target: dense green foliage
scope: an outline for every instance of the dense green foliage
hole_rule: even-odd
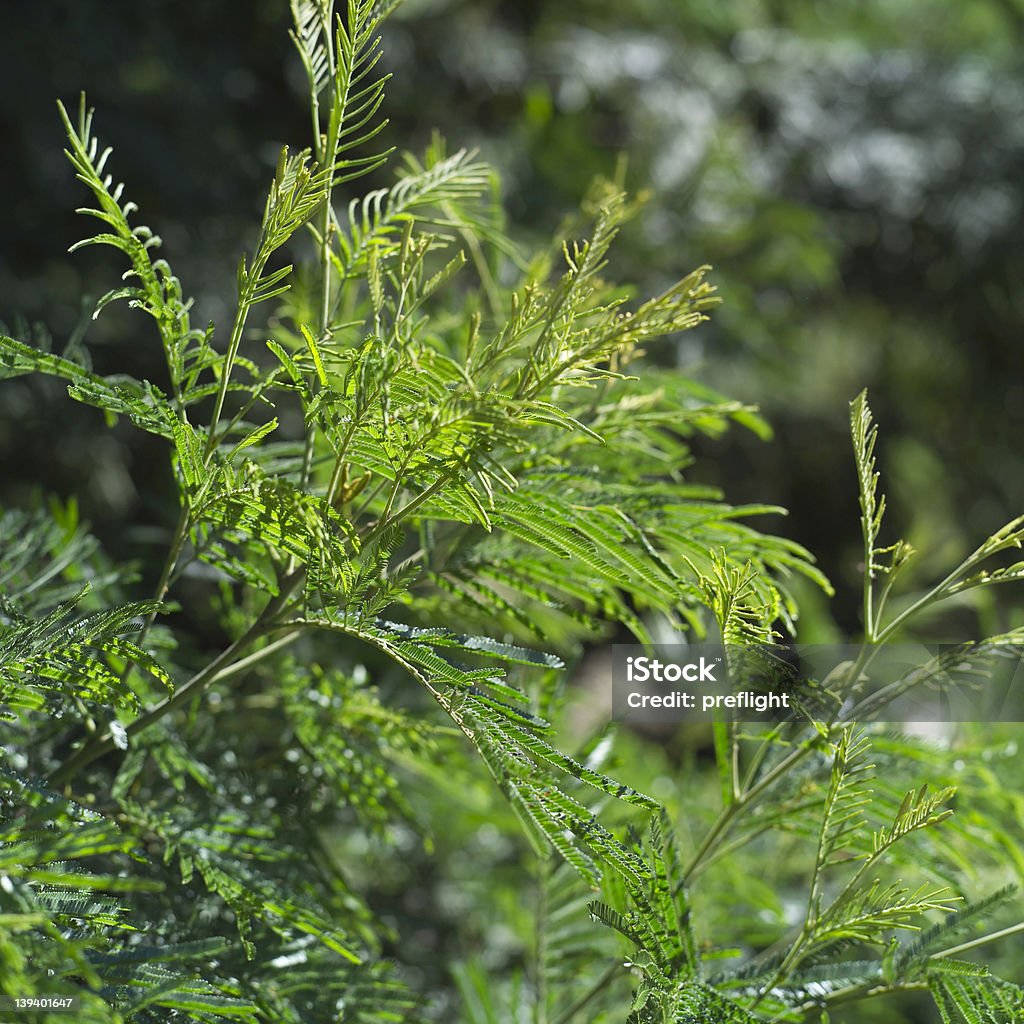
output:
[[[659,629],[761,642],[795,628],[794,578],[830,589],[803,547],[748,525],[771,506],[732,506],[684,477],[694,436],[716,437],[732,425],[765,435],[757,412],[647,358],[659,341],[698,326],[717,302],[701,268],[645,302],[611,279],[616,235],[637,208],[612,182],[597,181],[563,242],[525,256],[506,232],[492,171],[473,154],[432,143],[423,155],[405,155],[394,184],[351,199],[352,182],[383,165],[379,23],[389,10],[356,0],[337,18],[333,3],[293,0],[294,39],[308,83],[313,146],[280,155],[255,243],[238,262],[233,310],[223,325],[194,328],[185,291],[110,172],[87,105],[64,117],[69,158],[102,227],[80,244],[110,246],[128,262],[123,284],[105,293],[91,312],[125,301],[156,334],[165,362],[159,384],[125,372],[97,373],[79,332],[57,353],[32,337],[0,337],[2,376],[44,373],[65,382],[71,398],[157,438],[170,459],[179,507],[153,587],[144,591],[130,567],[109,564],[68,501],[0,518],[0,711],[4,716],[0,786],[0,993],[80,995],[82,1020],[386,1020],[712,1022],[796,1020],[865,996],[929,989],[943,1021],[1014,1020],[1022,993],[958,954],[996,937],[973,929],[1012,895],[1005,886],[966,907],[958,903],[968,858],[1004,875],[1007,808],[983,779],[961,793],[971,817],[943,846],[915,834],[949,829],[953,769],[927,745],[837,718],[750,737],[723,723],[713,730],[718,785],[683,804],[627,783],[630,736],[571,736],[563,667],[588,642],[624,630],[645,642]],[[864,394],[851,407],[865,550],[864,632],[880,642],[943,602],[1021,575],[988,559],[1021,547],[1020,519],[996,533],[938,584],[884,617],[912,548],[885,545],[871,417]],[[451,871],[446,892],[480,915],[530,881],[529,945],[508,962],[449,948],[425,970],[381,894],[401,886],[403,862],[431,859],[431,846]],[[805,894],[797,916],[775,913],[770,895],[747,892],[734,912],[723,895],[753,881],[776,835],[797,839]],[[831,684],[854,691],[870,655]]]
[[[625,152],[627,188],[650,199],[616,242],[616,265],[642,294],[655,294],[692,266],[711,262],[722,305],[711,322],[651,351],[652,360],[685,364],[706,383],[762,409],[779,443],[767,447],[746,430],[699,442],[692,479],[720,486],[734,500],[784,504],[791,518],[772,527],[812,548],[839,591],[828,604],[802,591],[802,629],[816,638],[859,630],[853,476],[839,471],[846,457],[845,403],[865,385],[886,428],[879,449],[890,472],[891,520],[924,554],[914,571],[919,586],[1024,504],[1019,449],[1024,308],[1014,298],[1024,256],[1016,215],[1024,201],[1020,176],[1021,18],[1004,0],[717,4],[652,0],[626,6],[592,0],[570,5],[541,0],[407,0],[387,23],[388,141],[421,152],[434,130],[479,150],[499,171],[514,236],[543,240],[598,174],[610,175]],[[186,20],[170,0],[153,0],[144,9],[83,0],[74,4],[10,6],[3,19],[9,54],[0,69],[12,146],[0,170],[0,185],[12,199],[0,226],[0,317],[9,323],[20,313],[65,339],[82,313],[82,295],[102,295],[118,272],[117,253],[94,250],[88,261],[65,254],[77,235],[75,183],[61,160],[52,97],[75,97],[84,84],[117,151],[117,171],[160,234],[200,322],[227,319],[238,249],[251,242],[280,143],[304,137],[303,69],[281,42],[291,16],[282,0],[252,0],[240,29],[236,3],[210,0]],[[96,432],[88,409],[67,404],[57,383],[32,376],[10,384],[0,416],[0,456],[6,493],[24,505],[36,483],[60,494],[76,493],[107,549],[122,558],[149,558],[153,523],[174,500],[158,445],[138,431]],[[161,380],[159,348],[138,345],[134,318],[116,305],[88,331],[96,367]],[[999,602],[949,610],[949,636],[1001,630],[1023,622],[1019,595],[1004,591]],[[59,416],[77,428],[57,452],[48,442],[48,425]],[[390,185],[391,169],[381,168],[368,185]]]

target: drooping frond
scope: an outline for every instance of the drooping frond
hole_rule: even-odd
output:
[[[68,394],[74,399],[101,409],[108,415],[108,419],[124,414],[136,425],[150,433],[166,437],[171,437],[173,415],[166,397],[156,386],[147,381],[139,381],[125,375],[119,375],[115,378],[104,377],[67,358],[33,348],[15,339],[0,335],[0,378],[11,377],[30,372],[42,372],[69,381]]]

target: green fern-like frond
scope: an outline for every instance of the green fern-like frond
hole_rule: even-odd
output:
[[[624,856],[612,862],[630,909],[614,907],[604,900],[593,900],[588,906],[593,917],[627,939],[633,948],[630,959],[635,969],[640,968],[643,980],[635,995],[631,1020],[675,1020],[682,1009],[711,1011],[710,998],[716,1011],[732,1015],[721,1019],[746,1020],[741,1008],[697,981],[701,971],[699,953],[673,829],[665,813],[661,812],[651,817],[649,841],[645,848],[622,848]],[[616,976],[610,968],[589,994],[594,995]]]
[[[942,806],[950,801],[955,793],[955,788],[948,787],[931,794],[926,783],[916,791],[908,792],[900,806],[892,823],[875,832],[872,841],[871,858],[878,859],[896,843],[913,832],[939,824],[953,814],[953,809]]]
[[[130,270],[127,275],[133,283],[110,291],[99,300],[94,316],[113,300],[127,299],[131,305],[144,310],[156,321],[173,387],[177,395],[183,378],[186,355],[190,348],[207,344],[207,335],[191,328],[189,318],[191,300],[185,299],[180,283],[164,260],[153,260],[151,254],[160,244],[160,238],[143,225],[132,226],[129,218],[136,208],[134,203],[123,199],[124,185],[117,184],[105,170],[112,151],[109,147],[102,150],[93,130],[93,114],[82,95],[77,122],[73,122],[64,105],[58,102],[59,112],[67,133],[69,148],[66,153],[78,177],[94,195],[97,206],[81,208],[78,212],[98,219],[109,229],[80,241],[73,249],[92,244],[110,245],[124,253],[130,262]]]
[[[944,1024],[1014,1024],[1024,1016],[1024,988],[992,978],[947,977],[943,975],[932,981],[931,990]]]
[[[251,464],[247,464],[239,474],[193,507],[191,518],[196,526],[197,547],[232,574],[247,572],[249,584],[265,578],[265,586],[273,594],[278,588],[277,580],[258,576],[260,563],[220,557],[212,536],[204,528],[205,523],[218,528],[220,537],[227,541],[243,537],[257,542],[269,558],[280,560],[294,557],[306,567],[310,584],[333,593],[346,594],[353,584],[356,574],[352,563],[354,539],[344,520],[323,499],[300,491],[286,481],[267,477]]]
[[[348,153],[378,135],[387,122],[376,117],[383,99],[385,83],[390,76],[372,77],[381,55],[376,34],[381,23],[398,4],[394,2],[382,5],[374,0],[348,0],[345,15],[336,12],[335,0],[291,0],[294,29],[291,34],[307,76],[318,159],[322,164],[331,166],[337,184],[367,173],[382,163],[389,151],[357,158],[349,157]]]
[[[0,716],[10,717],[15,710],[39,710],[48,705],[60,710],[62,701],[82,700],[101,706],[130,710],[138,709],[139,699],[124,669],[133,664],[170,691],[172,683],[164,670],[151,655],[127,637],[138,630],[142,618],[160,607],[154,602],[138,602],[74,618],[70,613],[89,588],[84,589],[37,620],[22,615],[7,605],[7,624],[0,624]]]
[[[33,348],[17,340],[0,335],[0,377],[9,377],[32,372],[43,372],[67,381],[69,397],[103,410],[109,420],[124,414],[134,424],[147,432],[165,437],[172,436],[171,417],[167,415],[170,407],[166,397],[155,385],[123,375],[104,377],[67,358]]]
[[[430,150],[422,164],[406,156],[407,169],[393,187],[370,192],[360,200],[352,200],[348,210],[348,228],[339,237],[339,263],[344,277],[365,268],[371,250],[377,259],[395,251],[404,225],[414,219],[420,223],[452,229],[464,224],[470,216],[468,208],[484,195],[490,184],[492,172],[488,165],[477,160],[474,154],[463,150],[443,158],[437,150]],[[456,218],[452,218],[453,207],[461,212]]]
[[[331,57],[327,48],[332,27],[331,11],[334,4],[320,2],[320,0],[291,0],[291,7],[295,28],[290,33],[308,77],[311,95],[318,103],[331,75]]]
[[[1006,552],[1018,552],[1024,545],[1024,517],[1016,517],[989,537],[957,567],[944,583],[942,590],[943,597],[986,586],[1024,580],[1024,563],[1018,561],[1008,566],[991,569],[981,569],[981,565],[996,555]]]
[[[869,642],[879,638],[881,614],[898,572],[914,554],[913,547],[901,540],[892,546],[880,547],[878,541],[886,508],[885,495],[878,492],[879,474],[876,468],[875,451],[878,434],[867,400],[866,389],[851,403],[850,412],[851,431],[858,479],[864,558],[864,626]],[[875,580],[878,573],[888,576],[879,594],[875,594]]]
[[[885,497],[878,494],[879,475],[877,471],[874,453],[878,433],[867,402],[867,395],[865,390],[851,404],[851,427],[858,478],[861,513],[861,522],[866,548],[870,556],[867,571],[871,579],[879,568],[875,556],[878,550],[876,545],[885,511]]]
[[[865,823],[864,810],[870,805],[872,797],[870,786],[874,765],[867,762],[866,758],[870,747],[870,740],[865,734],[856,732],[852,727],[843,730],[834,751],[820,834],[817,862],[819,872],[843,862],[844,858],[838,855],[860,841]]]
[[[852,942],[877,943],[886,930],[896,928],[908,928],[916,930],[923,915],[932,911],[949,911],[952,900],[944,887],[922,886],[913,891],[896,883],[886,886],[876,881],[847,894],[835,902],[822,913],[816,922],[813,942],[807,945],[808,956],[821,950]]]
[[[757,571],[751,564],[740,566],[732,566],[723,550],[711,553],[711,573],[707,575],[697,572],[698,583],[707,606],[714,617],[723,644],[743,647],[752,644],[773,642],[777,637],[770,624],[780,617],[780,602],[778,598],[771,604],[765,604],[763,596],[756,587]]]
[[[932,954],[944,949],[953,938],[958,938],[1008,901],[1017,891],[1015,886],[1006,886],[984,898],[972,902],[946,917],[943,921],[926,929],[912,942],[905,944],[896,954],[893,961],[893,973],[911,975],[921,969],[932,967],[937,963]]]
[[[347,23],[338,17],[335,35],[332,98],[326,131],[328,152],[334,157],[330,162],[335,171],[337,184],[362,176],[380,165],[387,158],[390,150],[359,157],[350,156],[352,151],[372,140],[382,131],[387,121],[375,118],[383,99],[385,83],[390,76],[372,77],[381,57],[378,32],[381,23],[398,5],[399,0],[382,4],[375,0],[348,0]]]
[[[1024,517],[1016,517],[990,536],[940,581],[883,624],[882,614],[898,573],[914,554],[912,547],[903,540],[887,547],[878,547],[878,540],[885,509],[884,495],[878,495],[879,474],[876,469],[874,452],[878,434],[868,405],[866,392],[862,392],[851,404],[851,428],[860,490],[861,522],[864,545],[864,624],[869,642],[887,640],[910,619],[956,595],[986,587],[1024,580],[1024,563],[1017,561],[1007,566],[986,568],[985,563],[1005,552],[1018,552],[1024,545]],[[875,579],[879,573],[887,578],[876,593]]]
[[[6,510],[0,515],[0,590],[6,602],[24,616],[35,617],[62,603],[79,599],[84,584],[88,583],[92,599],[99,600],[115,586],[120,574],[104,562],[97,542],[80,519],[77,501],[73,499],[64,504],[51,500],[48,509],[29,512]],[[8,624],[9,613],[5,612],[4,625]]]

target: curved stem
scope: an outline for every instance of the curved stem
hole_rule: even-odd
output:
[[[236,654],[255,640],[257,635],[254,626],[167,698],[149,711],[135,719],[127,728],[128,738],[133,737],[166,715],[193,695],[202,691]],[[49,777],[48,786],[58,788],[68,784],[83,769],[100,757],[114,750],[116,745],[109,730],[86,742]]]
[[[183,548],[188,535],[189,519],[189,509],[183,503],[168,552],[156,587],[154,591],[154,600],[162,602],[170,587],[170,582],[176,568]],[[158,610],[154,609],[144,620],[142,628],[139,632],[135,642],[141,644],[157,616]]]
[[[705,858],[717,845],[737,818],[754,805],[762,794],[784,776],[797,764],[818,747],[815,737],[803,743],[789,754],[736,800],[724,808],[706,835],[684,871],[680,883],[676,888],[675,895],[686,885],[700,868]]]
[[[822,1000],[830,1007],[840,1005],[856,999],[870,998],[900,992],[917,991],[927,989],[929,985],[925,982],[911,982],[888,984],[871,981],[854,984],[842,989],[838,989],[824,998],[806,1002],[795,1008],[798,1012],[809,1012],[822,1009]],[[771,1020],[779,1020],[784,1018],[777,1016]],[[791,1010],[783,1011],[788,1014]]]
[[[988,934],[953,947],[931,954],[930,959],[935,960],[958,955],[962,953],[1008,936],[1024,931],[1024,921],[996,932]]]
[[[757,782],[724,808],[705,836],[684,870],[679,882],[673,890],[672,897],[678,897],[684,888],[705,865],[709,855],[726,835],[736,819],[756,803],[760,796],[809,754],[817,748],[817,741],[813,737],[794,750]],[[578,1012],[584,1008],[617,977],[622,967],[618,964],[613,964],[563,1013],[553,1020],[553,1024],[571,1024]]]
[[[272,599],[244,633],[171,695],[133,721],[126,729],[128,738],[133,738],[193,697],[199,695],[215,681],[240,670],[238,666],[244,661],[249,664],[256,660],[255,655],[237,662],[237,657],[270,629],[272,622],[285,607],[302,584],[305,573],[300,569],[293,575],[277,597]],[[50,776],[47,783],[55,788],[66,785],[84,768],[116,747],[112,734],[109,730],[89,739]],[[295,630],[290,635],[291,640],[302,631]],[[284,645],[275,640],[274,649]],[[261,651],[255,654],[266,655]]]
[[[207,466],[219,442],[218,429],[228,389],[231,374],[252,302],[252,282],[258,281],[263,271],[266,260],[258,258],[245,273],[244,281],[240,281],[241,286],[234,320],[229,338],[228,346],[221,372],[221,376],[210,423],[210,430],[203,462]]]
[[[564,1011],[554,1018],[551,1024],[574,1024],[578,1019],[577,1015],[618,976],[623,967],[620,963],[613,963],[605,971],[594,983],[590,988],[579,997]]]

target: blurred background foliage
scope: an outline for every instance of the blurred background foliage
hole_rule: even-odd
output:
[[[860,542],[846,403],[867,385],[881,430],[879,457],[892,507],[891,528],[926,553],[917,572],[949,564],[1024,506],[1020,434],[1024,411],[1022,203],[1024,199],[1024,4],[1019,0],[637,0],[628,4],[606,0],[408,0],[387,28],[389,142],[416,150],[438,129],[453,147],[476,146],[500,171],[510,223],[526,240],[548,239],[598,175],[619,176],[647,202],[616,248],[617,273],[649,295],[698,264],[711,263],[724,303],[710,322],[667,353],[703,381],[762,408],[776,435],[769,442],[739,431],[699,444],[692,478],[721,486],[731,501],[777,501],[792,513],[772,528],[809,546],[840,591],[835,602],[804,594],[803,640],[857,634]],[[285,0],[209,1],[186,9],[168,0],[50,0],[4,7],[0,69],[0,125],[6,145],[0,168],[0,321],[23,332],[49,331],[58,349],[82,328],[81,295],[102,295],[120,271],[115,256],[64,254],[84,229],[72,212],[83,198],[63,157],[54,101],[87,89],[103,137],[117,147],[117,173],[165,243],[165,254],[197,303],[196,323],[223,316],[239,253],[252,239],[279,147],[306,139],[301,68],[284,40],[290,21]],[[502,994],[480,977],[512,977],[529,944],[539,866],[463,747],[449,743],[435,778],[409,778],[411,818],[379,842],[356,833],[337,837],[339,856],[371,889],[413,986],[434,993],[434,1019],[449,1020],[455,1003],[473,1024],[491,1019],[464,1008]],[[148,576],[147,549],[167,528],[171,483],[162,452],[131,428],[104,431],[96,411],[70,401],[55,382],[26,376],[6,383],[0,410],[0,496],[7,505],[27,504],[33,492],[79,495],[83,512],[115,558],[136,558]],[[787,925],[786,887],[766,889],[755,874],[722,864],[703,909],[739,948],[770,945]],[[682,791],[681,779],[700,751],[626,736],[615,754],[625,781],[667,802],[677,822],[713,800],[713,781]],[[101,373],[125,366],[160,383],[161,357],[144,317],[113,306],[88,331],[91,355]],[[1024,783],[1013,737],[987,737],[989,762],[942,771],[990,771],[993,799],[1013,800]],[[1000,604],[942,627],[956,639],[1021,624],[1020,602],[1007,589]],[[761,856],[775,864],[790,854],[782,833],[766,836]],[[856,1008],[856,1021],[896,1020],[888,1005]],[[979,863],[978,895],[1008,880]],[[993,970],[1019,981],[1013,963],[993,962]],[[445,965],[459,961],[460,1000]],[[995,837],[1005,856],[1015,840]]]

